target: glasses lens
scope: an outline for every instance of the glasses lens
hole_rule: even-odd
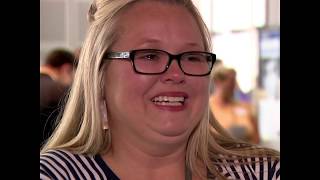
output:
[[[211,69],[213,61],[212,55],[208,53],[198,52],[194,52],[192,53],[188,53],[184,54],[181,58],[181,67],[185,73],[187,73],[193,75],[203,75],[209,73]]]
[[[134,64],[137,71],[143,73],[160,73],[164,71],[165,69],[169,58],[167,54],[164,52],[156,50],[138,50],[134,52]]]

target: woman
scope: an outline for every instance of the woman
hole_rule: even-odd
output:
[[[279,156],[276,152],[238,143],[229,137],[220,127],[213,118],[209,119],[209,110],[208,105],[210,80],[209,75],[215,60],[215,55],[210,52],[210,35],[198,12],[190,0],[97,0],[92,5],[89,11],[90,26],[88,34],[83,46],[73,86],[62,119],[54,133],[42,150],[40,157],[40,179],[140,179],[218,179],[237,178],[247,179],[266,175],[274,179],[279,176]],[[273,168],[263,174],[264,170],[259,168],[268,168],[267,162],[273,163]]]
[[[214,69],[213,77],[212,78],[214,87],[214,91],[210,97],[209,102],[211,110],[216,118],[222,126],[225,129],[232,135],[236,138],[249,142],[257,144],[259,143],[259,138],[258,129],[255,117],[250,104],[240,100],[235,100],[234,93],[237,85],[236,78],[236,70],[222,66],[221,67]]]

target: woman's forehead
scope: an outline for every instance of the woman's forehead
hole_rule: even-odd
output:
[[[118,41],[128,43],[128,41],[133,42],[140,44],[142,43],[156,45],[163,42],[168,41],[179,43],[179,41],[184,41],[179,44],[186,44],[192,46],[197,46],[203,49],[203,42],[200,30],[197,23],[195,19],[192,15],[184,6],[178,5],[169,5],[165,3],[151,1],[151,2],[138,3],[126,10],[121,16],[119,20],[119,32],[120,30]],[[158,3],[156,6],[150,3]]]

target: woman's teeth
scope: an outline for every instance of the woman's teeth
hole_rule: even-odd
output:
[[[185,97],[178,97],[162,96],[158,96],[152,99],[152,100],[155,104],[159,105],[170,106],[180,106],[184,104]]]

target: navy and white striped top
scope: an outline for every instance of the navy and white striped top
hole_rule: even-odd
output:
[[[41,155],[40,156],[40,179],[46,180],[47,179],[67,179],[69,180],[74,179],[97,180],[120,180],[117,176],[108,166],[105,162],[100,155],[89,156],[74,154],[64,150],[51,150]],[[268,158],[265,159],[261,158],[253,158],[255,157],[244,160],[250,162],[260,160],[260,162],[251,163],[243,165],[232,165],[229,160],[222,160],[219,162],[224,162],[223,165],[218,166],[219,171],[228,179],[239,180],[280,180],[280,162],[276,160],[272,161]],[[240,161],[234,161],[236,163]]]

